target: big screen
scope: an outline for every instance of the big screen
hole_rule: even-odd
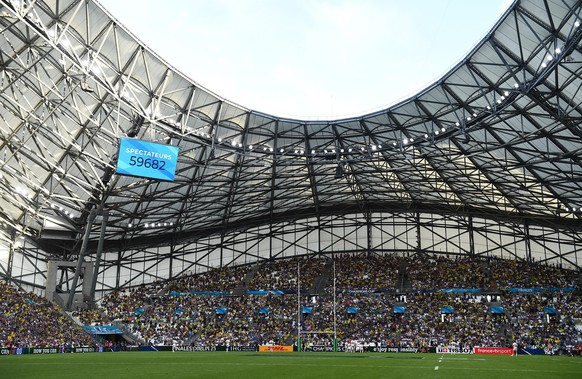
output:
[[[120,142],[116,172],[119,174],[170,181],[174,180],[177,161],[179,151],[178,147],[169,145],[155,143],[129,138],[122,138]]]

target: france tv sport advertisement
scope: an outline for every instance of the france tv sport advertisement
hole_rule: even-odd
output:
[[[155,179],[167,181],[173,181],[175,173],[179,149],[175,146],[155,143],[129,138],[121,138],[116,169],[117,174],[125,175]]]

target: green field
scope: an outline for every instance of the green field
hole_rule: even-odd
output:
[[[582,378],[582,358],[559,356],[526,356],[456,355],[402,353],[398,354],[364,353],[357,354],[339,353],[263,353],[243,352],[123,352],[119,353],[104,353],[0,356],[0,379],[53,378],[65,379],[72,378],[78,379],[95,378],[103,379],[132,378],[250,378],[255,379],[266,378],[391,378],[458,378],[493,379]]]

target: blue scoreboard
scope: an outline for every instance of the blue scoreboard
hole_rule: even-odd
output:
[[[116,169],[116,173],[124,175],[156,179],[167,181],[173,181],[175,173],[179,149],[175,146],[155,143],[129,138],[121,138]]]

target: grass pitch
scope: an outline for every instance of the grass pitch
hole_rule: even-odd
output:
[[[582,379],[582,357],[548,356],[517,356],[419,354],[407,353],[393,354],[371,353],[350,354],[346,353],[269,353],[235,352],[121,352],[110,353],[0,356],[0,379],[55,378],[61,379],[158,378],[238,378],[242,379],[307,378],[362,378],[369,379],[378,378],[393,379],[397,378],[496,379],[534,379],[539,378]]]

